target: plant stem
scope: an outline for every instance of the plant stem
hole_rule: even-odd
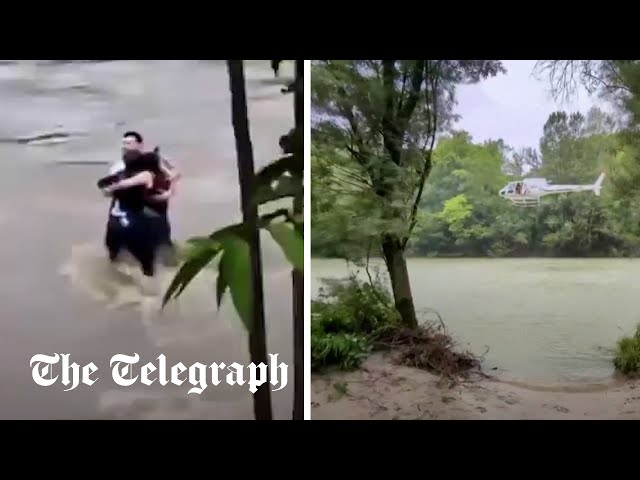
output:
[[[256,226],[258,215],[257,206],[251,201],[252,197],[255,172],[253,155],[248,118],[243,60],[227,60],[232,101],[232,118],[237,154],[237,162],[241,196],[241,205],[244,222]],[[253,327],[249,337],[250,354],[252,363],[257,366],[261,363],[267,366],[267,373],[269,374],[267,355],[261,258],[259,231],[255,226],[250,235],[250,250],[252,270],[253,309]],[[272,420],[272,412],[269,382],[264,382],[254,394],[254,414],[256,420]]]

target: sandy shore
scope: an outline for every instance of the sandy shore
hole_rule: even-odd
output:
[[[569,386],[529,385],[483,378],[466,381],[453,386],[430,373],[412,368],[394,365],[388,356],[376,353],[366,361],[360,370],[353,372],[334,372],[312,376],[312,419],[323,420],[333,419],[344,420],[398,420],[413,419],[432,420],[436,419],[449,420],[556,419],[640,419],[640,381],[620,383],[612,380],[610,384]]]

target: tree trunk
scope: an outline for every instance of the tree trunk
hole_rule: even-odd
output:
[[[304,345],[304,279],[301,271],[294,269],[292,273],[293,295],[293,332],[294,368],[294,393],[293,420],[304,420],[304,370],[305,366]],[[302,132],[304,128],[304,60],[296,60],[296,71],[294,101],[295,129],[297,133]],[[293,203],[294,214],[303,214],[303,198],[299,198]],[[296,142],[294,154],[302,159],[304,155],[304,143]]]
[[[237,154],[237,160],[243,217],[244,222],[257,225],[258,212],[257,207],[252,200],[255,171],[248,119],[243,60],[227,60],[232,104],[232,118]],[[265,324],[260,242],[258,229],[254,228],[251,235],[250,246],[252,273],[253,305],[253,327],[249,337],[249,345],[251,361],[256,366],[262,363],[268,367]],[[272,420],[272,412],[269,382],[264,382],[254,394],[254,415],[256,420]]]
[[[395,235],[385,235],[382,241],[382,248],[392,287],[395,304],[404,325],[409,328],[416,328],[418,325],[411,289],[410,281],[406,261],[401,244],[401,240]]]

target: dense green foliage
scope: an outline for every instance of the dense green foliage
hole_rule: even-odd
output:
[[[614,367],[620,372],[626,375],[636,374],[640,372],[640,326],[639,324],[634,335],[630,337],[624,337],[618,341],[614,359]]]
[[[485,256],[636,256],[640,251],[640,213],[636,205],[637,194],[631,193],[640,178],[640,171],[634,146],[629,144],[627,131],[618,128],[613,118],[596,108],[586,114],[555,112],[547,119],[539,148],[515,151],[500,140],[477,145],[466,132],[453,132],[439,140],[433,154],[433,166],[419,206],[417,223],[407,247],[408,254],[424,256],[450,255]],[[312,222],[314,226],[312,247],[314,255],[333,257],[362,257],[367,246],[367,238],[379,227],[368,218],[349,211],[367,208],[367,197],[360,194],[344,195],[331,188],[335,182],[327,164],[335,161],[319,149],[313,149],[312,164],[314,173]],[[527,176],[544,177],[556,183],[593,183],[601,171],[607,173],[601,198],[589,192],[551,196],[543,199],[539,208],[519,208],[500,198],[497,193],[507,182]],[[320,179],[315,181],[316,172],[320,172]]]
[[[438,314],[438,321],[423,322],[416,328],[406,328],[390,294],[388,287],[379,275],[364,282],[358,279],[356,273],[345,279],[326,279],[317,299],[311,302],[311,361],[312,371],[318,372],[332,366],[345,371],[355,369],[374,351],[394,350],[393,361],[398,364],[426,370],[430,372],[449,377],[454,377],[480,366],[479,359],[470,353],[462,351],[446,330]]]
[[[312,85],[313,143],[320,155],[314,163],[312,201],[322,203],[323,189],[329,192],[329,216],[316,216],[315,231],[330,237],[311,239],[321,244],[340,249],[344,256],[361,256],[373,248],[375,254],[383,256],[388,272],[395,305],[405,326],[412,329],[418,325],[405,256],[406,249],[418,221],[418,213],[426,181],[432,169],[435,137],[446,128],[454,118],[454,94],[458,85],[477,82],[505,71],[500,61],[494,60],[324,60],[312,62]],[[320,206],[313,209],[318,213]]]
[[[640,188],[640,62],[635,60],[567,60],[563,61],[540,61],[538,70],[541,81],[549,81],[557,96],[569,95],[579,82],[591,93],[604,98],[613,109],[615,117],[596,109],[583,113],[555,112],[547,119],[539,145],[516,151],[501,140],[477,144],[467,133],[450,131],[451,120],[455,119],[455,104],[448,99],[437,112],[439,138],[434,149],[427,178],[413,223],[401,206],[411,205],[401,196],[384,202],[372,191],[367,173],[353,167],[348,143],[319,129],[315,130],[312,156],[313,182],[312,189],[312,251],[315,256],[363,258],[369,250],[372,256],[382,255],[376,238],[386,231],[411,232],[406,247],[406,254],[424,256],[452,255],[459,256],[636,256],[640,253]],[[497,193],[507,182],[525,177],[540,176],[556,183],[593,183],[601,171],[606,173],[602,197],[596,197],[590,192],[546,197],[539,208],[523,209],[499,198]],[[361,82],[349,86],[348,97],[372,124],[370,130],[376,131],[378,85],[368,78],[369,83]],[[393,177],[399,191],[415,199],[415,185],[410,181],[419,177],[420,170],[406,167],[404,177],[393,169],[381,173]],[[428,136],[433,129],[424,118],[424,112],[417,112],[412,119],[416,130],[422,129],[422,136]],[[413,144],[409,141],[404,153],[413,159]],[[344,73],[332,82],[353,80]],[[365,100],[372,104],[369,110],[360,105]],[[329,82],[322,83],[325,97]],[[377,161],[387,154],[383,151],[376,156]]]
[[[327,281],[316,300],[312,301],[311,342],[312,370],[318,370],[331,366],[337,366],[342,369],[347,370],[358,367],[373,349],[375,341],[399,325],[399,316],[385,286],[378,280],[371,283],[365,283],[353,276],[345,281],[339,280]]]

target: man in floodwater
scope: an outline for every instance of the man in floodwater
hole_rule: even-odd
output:
[[[158,147],[153,151],[159,156],[159,169],[163,175],[156,175],[152,194],[148,196],[147,206],[162,217],[164,226],[160,245],[168,250],[164,256],[165,263],[175,263],[175,248],[171,236],[171,228],[168,216],[169,201],[176,191],[176,184],[181,175],[175,167],[167,160],[160,157]],[[123,135],[122,144],[122,159],[112,165],[109,173],[113,175],[124,170],[125,166],[125,160],[129,157],[133,157],[144,152],[144,140],[141,134],[135,131],[128,131]],[[117,200],[113,199],[109,215],[117,217],[122,215]]]

